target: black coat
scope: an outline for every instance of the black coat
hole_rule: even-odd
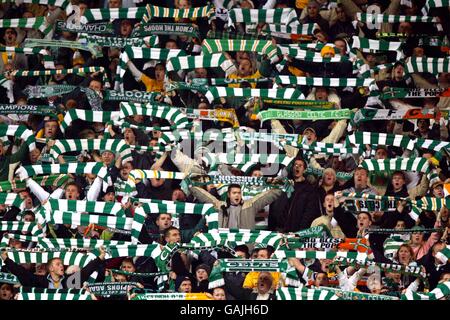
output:
[[[4,263],[8,270],[17,277],[22,286],[30,287],[47,288],[49,287],[50,282],[47,277],[48,273],[44,276],[40,275],[36,275],[22,266],[7,258]],[[80,283],[82,284],[87,281],[89,277],[92,273],[100,268],[104,267],[104,261],[97,258],[91,261],[80,271],[81,275]],[[67,282],[68,278],[66,275],[62,280],[61,284],[61,288],[67,288]]]
[[[289,200],[284,193],[280,198],[283,212],[284,212],[285,221],[284,228],[286,232],[294,232],[309,228],[314,220],[321,215],[318,203],[318,198],[314,191],[313,186],[306,181],[296,182],[294,185],[294,192]]]

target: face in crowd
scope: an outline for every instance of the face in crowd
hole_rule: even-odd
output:
[[[160,230],[165,230],[170,227],[172,226],[172,218],[170,214],[162,213],[157,217],[156,224]]]
[[[228,196],[230,200],[231,205],[238,205],[241,203],[242,199],[241,189],[237,187],[232,187],[228,192]]]
[[[363,189],[367,188],[368,180],[368,174],[366,170],[362,169],[357,169],[354,174],[354,180],[355,188],[358,189]]]

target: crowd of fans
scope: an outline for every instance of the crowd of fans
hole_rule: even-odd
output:
[[[106,189],[104,180],[95,173],[69,173],[62,185],[39,184],[33,175],[26,177],[26,186],[0,190],[18,194],[23,201],[22,208],[6,203],[0,205],[1,234],[31,235],[29,231],[7,230],[7,221],[38,222],[37,213],[51,199],[119,202],[130,220],[145,199],[211,204],[218,213],[219,232],[268,232],[292,236],[311,227],[324,226],[331,239],[361,239],[367,246],[366,251],[376,262],[421,268],[428,280],[405,273],[361,266],[338,266],[330,259],[288,259],[304,288],[334,287],[347,291],[400,297],[407,292],[432,290],[450,279],[449,263],[437,254],[448,249],[449,210],[446,204],[449,191],[449,97],[437,94],[412,98],[381,99],[377,94],[398,88],[408,90],[441,88],[443,92],[450,87],[449,57],[447,7],[430,9],[427,14],[437,19],[434,23],[409,21],[373,23],[357,21],[357,13],[373,13],[402,16],[423,16],[425,1],[343,0],[337,1],[315,0],[237,0],[208,2],[203,0],[95,1],[71,0],[82,16],[90,9],[143,8],[147,5],[183,9],[214,5],[215,17],[151,18],[150,23],[187,23],[198,27],[199,34],[157,34],[158,42],[152,47],[183,51],[188,56],[205,55],[203,39],[269,40],[278,49],[275,61],[261,52],[235,50],[221,53],[235,66],[233,72],[207,67],[167,71],[167,60],[133,58],[126,61],[126,72],[117,79],[116,72],[125,48],[103,47],[101,56],[68,45],[45,47],[57,70],[101,66],[105,72],[52,74],[43,76],[19,76],[17,70],[45,70],[43,55],[1,51],[0,72],[3,77],[0,92],[0,105],[32,105],[52,107],[54,111],[48,114],[0,113],[0,122],[6,126],[22,125],[33,132],[37,148],[10,134],[0,140],[0,181],[19,181],[16,175],[20,167],[50,163],[102,163],[112,180]],[[207,293],[206,297],[218,300],[246,299],[255,300],[276,299],[276,289],[288,286],[280,271],[224,272],[224,284],[211,289],[209,278],[219,259],[237,257],[244,259],[270,259],[279,248],[261,243],[236,243],[231,253],[217,248],[204,249],[195,254],[188,250],[176,252],[171,258],[168,278],[163,288],[157,282],[157,276],[138,276],[161,271],[150,256],[133,256],[105,259],[109,241],[131,241],[131,233],[95,225],[53,224],[47,221],[38,228],[45,228],[45,237],[59,239],[96,239],[105,241],[95,259],[81,269],[82,284],[94,272],[98,273],[96,282],[137,282],[140,290],[152,292]],[[248,141],[235,144],[204,141],[198,144],[184,136],[167,151],[159,150],[164,129],[174,125],[168,119],[137,114],[126,117],[128,128],[116,123],[76,119],[63,131],[61,123],[71,109],[119,112],[121,101],[103,99],[100,107],[93,108],[91,99],[83,88],[89,88],[102,98],[112,89],[152,93],[153,103],[188,110],[234,109],[239,126],[223,119],[191,119],[190,132],[233,131],[298,134],[302,145],[341,144],[352,134],[362,132],[402,135],[410,139],[430,139],[446,143],[438,156],[434,150],[374,142],[364,144],[362,154],[315,154],[296,146],[265,141],[268,152],[293,158],[287,165],[256,163],[245,169],[223,163],[214,169],[204,159],[218,152],[264,153],[250,148]],[[421,119],[390,118],[361,122],[352,126],[349,119],[273,119],[262,123],[257,112],[271,108],[286,109],[286,106],[273,105],[256,96],[225,96],[211,101],[203,90],[214,86],[260,89],[292,87],[302,92],[305,100],[332,102],[334,109],[421,110],[437,116]],[[18,283],[0,283],[0,300],[13,300],[21,286],[54,289],[68,288],[68,275],[80,269],[77,265],[65,266],[60,258],[38,263],[18,263],[10,256],[15,252],[37,249],[37,243],[12,238],[3,245],[1,273],[16,275]],[[195,237],[208,233],[209,219],[199,214],[153,212],[147,214],[139,238],[140,244],[159,244],[188,243]],[[269,32],[261,22],[253,30],[250,22],[227,23],[227,12],[235,8],[266,10],[292,8],[300,25],[315,24],[314,31],[306,35]],[[53,160],[51,150],[60,139],[104,139],[121,139],[132,148],[132,160],[124,161],[117,150],[86,150],[62,154]],[[0,20],[46,16],[47,23],[69,20],[65,10],[59,6],[24,2],[0,3]],[[425,158],[437,176],[431,182],[428,173],[403,169],[374,171],[360,165],[364,159],[401,159]],[[316,78],[362,78],[364,70],[371,70],[372,86],[285,85],[273,82],[277,76]],[[49,38],[39,28],[9,27],[1,25],[1,46],[27,48],[27,40]],[[351,193],[395,197],[391,210],[350,210]],[[155,178],[138,179],[131,198],[123,188],[134,169],[185,173],[185,179]],[[447,58],[443,72],[407,72],[406,63],[410,58]],[[115,38],[131,38],[134,29],[145,23],[139,17],[96,20],[112,23]],[[352,47],[355,37],[403,43],[398,51],[376,50]],[[242,183],[214,184],[207,175],[269,177],[264,186]],[[46,97],[30,97],[25,89],[35,86],[53,87],[57,85],[75,85],[73,91]],[[443,200],[438,209],[414,212],[410,201],[424,198]],[[299,44],[308,52],[320,56],[319,62],[284,52],[279,48]],[[52,30],[52,40],[78,42],[82,33]],[[231,81],[217,86],[210,80],[223,78]],[[398,233],[376,233],[376,229],[397,229]],[[441,45],[433,45],[423,39],[438,38]],[[200,87],[180,88],[180,82],[189,86],[200,82]],[[133,298],[132,291],[116,299]],[[135,146],[155,147],[152,152]],[[345,57],[336,63],[327,58]],[[286,110],[307,108],[301,105]],[[391,63],[387,68],[376,68]]]

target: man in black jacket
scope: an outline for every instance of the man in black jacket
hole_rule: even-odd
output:
[[[2,251],[1,258],[9,271],[18,278],[22,286],[57,289],[62,288],[67,288],[71,284],[66,282],[71,278],[65,276],[65,269],[62,260],[59,258],[50,259],[47,263],[47,274],[43,276],[34,274],[20,265],[8,258],[7,251]],[[82,286],[84,282],[88,280],[89,276],[103,266],[106,252],[103,247],[99,247],[100,255],[95,259],[89,262],[84,268],[80,270],[80,280],[78,286]]]

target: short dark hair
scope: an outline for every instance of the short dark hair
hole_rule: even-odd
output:
[[[170,233],[170,231],[175,230],[179,231],[179,229],[173,226],[172,226],[168,228],[164,231],[164,238],[168,237]]]
[[[73,181],[68,183],[67,183],[64,190],[65,190],[70,186],[75,186],[77,189],[79,194],[80,193],[81,195],[81,190],[80,186],[75,182]]]
[[[241,186],[238,184],[230,184],[228,187],[227,192],[230,192],[233,188],[237,188],[241,189]]]

